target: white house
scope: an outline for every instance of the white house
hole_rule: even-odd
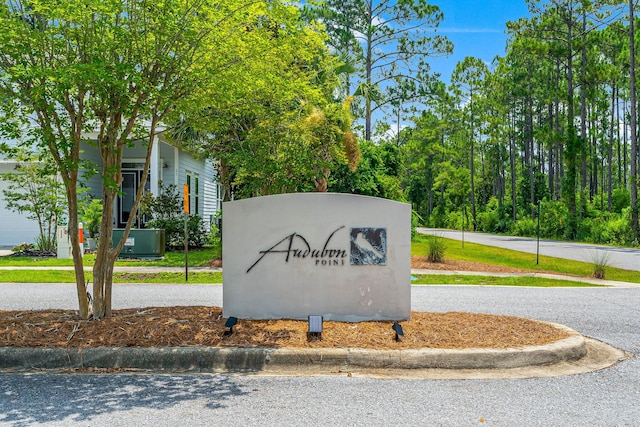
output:
[[[211,224],[217,213],[221,208],[221,194],[214,165],[210,160],[197,159],[187,152],[170,144],[159,134],[154,140],[149,176],[145,187],[155,196],[159,195],[159,181],[166,185],[176,184],[181,191],[183,184],[189,185],[190,205],[190,213],[200,215],[207,226]],[[115,228],[122,228],[129,217],[136,192],[140,184],[147,148],[141,144],[137,146],[125,148],[122,163],[123,182],[121,186],[122,194],[115,203]],[[7,210],[2,191],[8,185],[0,178],[0,246],[13,246],[23,242],[33,243],[38,235],[37,223],[15,212]],[[86,182],[90,195],[96,198],[101,198],[102,184],[99,175],[95,175]],[[98,148],[84,144],[82,158],[101,164]],[[16,168],[16,162],[10,159],[0,159],[0,173],[10,172]],[[142,227],[137,221],[133,227]]]
[[[37,222],[27,218],[27,216],[8,210],[4,199],[3,190],[8,187],[8,183],[0,177],[0,246],[14,246],[23,242],[29,243],[33,243],[39,234]],[[15,161],[8,159],[4,159],[0,158],[0,174],[10,173],[14,171],[18,165]]]

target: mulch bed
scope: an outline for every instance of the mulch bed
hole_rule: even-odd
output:
[[[439,313],[412,312],[410,321],[401,322],[405,335],[400,342],[394,341],[395,334],[389,321],[373,321],[354,323],[325,321],[321,340],[307,338],[307,321],[293,320],[239,320],[232,335],[225,336],[224,318],[220,307],[190,306],[186,307],[153,307],[137,309],[114,310],[111,318],[99,320],[79,321],[76,312],[67,310],[19,311],[0,311],[0,347],[97,347],[102,346],[135,347],[190,346],[236,347],[240,346],[362,348],[389,349],[432,348],[513,348],[550,343],[567,337],[567,333],[546,323],[515,317],[457,312]]]
[[[446,271],[471,271],[480,272],[503,273],[523,273],[532,272],[532,270],[514,268],[497,265],[480,263],[479,262],[444,259],[443,262],[437,263],[428,261],[427,257],[412,256],[411,267],[415,269],[422,269]],[[539,273],[540,271],[534,271]]]
[[[251,346],[276,347],[314,347],[395,349],[426,348],[454,349],[469,348],[518,348],[526,346],[547,344],[568,337],[567,333],[546,323],[523,318],[459,312],[437,313],[412,312],[410,321],[401,322],[405,335],[400,342],[395,341],[395,332],[391,329],[392,322],[376,321],[355,323],[325,322],[321,340],[307,338],[307,321],[291,320],[239,320],[232,335],[225,335],[224,319],[220,307],[191,306],[187,307],[151,307],[135,309],[114,310],[110,319],[79,321],[75,310],[0,311],[0,347],[97,347],[102,346],[125,347],[203,346],[224,347]],[[424,257],[413,256],[411,268],[437,270],[503,272],[527,272],[524,270],[466,261],[445,260],[441,263],[431,263]],[[210,267],[220,267],[221,262],[217,262]]]

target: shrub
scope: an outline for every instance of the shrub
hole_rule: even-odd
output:
[[[630,206],[630,191],[624,188],[618,188],[613,190],[612,195],[612,207],[613,211],[618,213],[622,213],[624,208]]]
[[[593,253],[592,257],[593,273],[593,277],[600,279],[605,279],[606,268],[609,264],[610,252],[605,251],[603,252],[597,251]]]
[[[411,219],[411,238],[413,239],[417,236],[417,232],[416,228],[420,226],[422,222],[422,219],[418,213],[414,210],[412,210]]]
[[[617,245],[634,245],[634,238],[631,223],[631,210],[629,206],[628,208],[623,209],[621,215],[616,215],[606,222],[606,232],[608,239],[607,243]]]
[[[500,205],[498,199],[494,197],[492,197],[487,204],[484,210],[477,214],[477,231],[481,231],[495,233],[504,233],[509,232],[512,222],[510,215],[510,205]]]
[[[155,197],[149,193],[146,194],[141,202],[141,213],[153,218],[145,223],[145,228],[156,228],[165,230],[166,249],[172,249],[179,248],[184,246],[184,217],[182,199],[175,185],[171,185],[164,187],[161,182],[160,187],[160,195]],[[199,215],[189,215],[187,223],[189,238],[188,247],[198,248],[203,247],[207,239],[208,232],[202,219]]]
[[[530,218],[524,218],[517,221],[514,225],[512,234],[519,236],[527,236],[532,237],[537,235],[537,222]]]
[[[184,247],[184,218],[177,217],[166,219],[156,219],[148,221],[145,225],[146,228],[156,228],[165,230],[165,245],[167,249],[175,249]],[[189,247],[194,248],[202,248],[207,240],[207,231],[202,219],[199,215],[190,215],[187,223],[189,243]]]
[[[564,225],[567,223],[565,219],[568,215],[568,211],[564,203],[557,201],[544,201],[541,203],[540,232],[542,237],[554,239],[559,239],[563,238],[564,232]]]
[[[601,219],[586,218],[582,222],[580,229],[581,232],[579,237],[584,241],[589,241],[595,243],[608,243],[610,239],[609,235],[607,231],[607,222]]]
[[[80,201],[79,206],[79,210],[80,220],[83,224],[83,228],[89,233],[89,237],[95,238],[98,234],[102,218],[102,210],[103,208],[101,199],[89,199],[85,198]]]
[[[446,242],[442,235],[428,235],[427,238],[427,252],[428,250],[427,258],[429,262],[438,263],[443,261],[446,248]]]
[[[207,240],[206,245],[214,249],[214,258],[221,258],[222,254],[222,241],[220,232],[217,226],[213,223],[211,225],[209,234],[207,236]]]

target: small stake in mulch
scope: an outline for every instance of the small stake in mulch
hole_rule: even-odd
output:
[[[233,328],[237,323],[238,319],[237,318],[232,316],[228,318],[224,326],[229,329],[228,330],[224,332],[223,336],[229,336],[233,334]]]
[[[392,326],[392,328],[395,332],[395,341],[399,342],[400,341],[401,341],[404,334],[402,326],[397,322],[394,322]]]
[[[319,315],[308,315],[308,334],[307,336],[308,340],[316,339],[321,340],[322,331],[323,327],[323,316]]]

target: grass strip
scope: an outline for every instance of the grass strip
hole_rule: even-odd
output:
[[[61,271],[47,270],[43,271],[5,270],[0,272],[0,282],[17,283],[75,283],[75,275],[73,271]],[[126,272],[115,272],[113,282],[117,283],[159,283],[178,284],[185,283],[185,272],[134,273]],[[222,283],[222,272],[190,272],[188,284],[201,284]],[[85,272],[85,280],[90,282],[94,279],[91,272]]]
[[[412,281],[412,285],[469,285],[492,286],[508,286],[531,287],[599,287],[601,286],[588,283],[566,280],[551,279],[527,276],[505,276],[463,275],[446,275],[430,274],[428,275],[413,275],[417,279]]]
[[[556,287],[583,287],[596,286],[591,284],[573,281],[550,279],[526,276],[510,277],[502,277],[478,275],[448,275],[432,274],[424,275],[414,275],[417,280],[412,281],[412,285],[470,285],[503,286]],[[0,282],[21,283],[75,283],[75,278],[73,271],[56,271],[50,270],[33,272],[35,271],[8,270],[0,272]],[[185,274],[181,272],[134,273],[129,272],[115,272],[114,277],[114,283],[152,283],[185,284]],[[188,284],[215,284],[223,282],[222,272],[190,272]],[[86,276],[87,281],[92,281],[92,274],[87,271]]]
[[[26,257],[2,256],[0,259],[0,266],[40,267],[63,266],[73,267],[73,259],[64,259],[37,257]],[[116,266],[147,266],[170,267],[179,267],[184,266],[184,261],[185,257],[183,252],[166,252],[163,260],[158,260],[120,259],[116,261]],[[218,255],[217,250],[212,248],[203,248],[205,249],[190,250],[188,254],[189,266],[194,267],[205,266]],[[94,266],[96,254],[85,254],[83,258],[83,265],[88,266]]]
[[[463,249],[460,241],[442,238],[446,241],[445,259],[468,261],[536,271],[575,275],[585,277],[592,277],[594,269],[593,263],[573,261],[541,255],[536,265],[536,254],[526,253],[466,242]],[[24,273],[0,271],[0,282],[75,282],[74,273],[56,272],[33,271]],[[57,266],[73,266],[72,259],[14,257],[0,257],[0,266],[42,267]],[[184,266],[184,252],[167,252],[164,259],[155,261],[127,260],[118,260],[115,266],[133,266],[180,267]],[[219,254],[213,247],[189,251],[189,263],[191,267],[205,266]],[[608,266],[605,269],[607,280],[640,283],[640,272],[624,270]],[[412,243],[411,255],[424,256],[428,255],[427,236],[418,234]],[[95,254],[86,254],[83,260],[84,266],[92,266],[95,261]],[[222,280],[211,282],[212,278],[195,279],[199,273],[193,273],[193,283],[218,283]],[[178,277],[185,275],[181,273],[174,273],[178,276],[175,280],[163,277],[153,284],[166,280],[170,283],[182,283]],[[119,281],[117,274],[115,282]]]

